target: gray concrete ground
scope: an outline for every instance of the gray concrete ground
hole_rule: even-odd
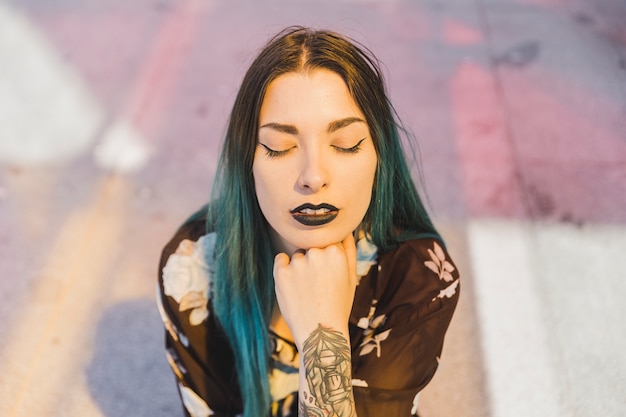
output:
[[[159,249],[181,221],[207,199],[225,121],[242,73],[264,40],[286,25],[299,24],[330,28],[347,33],[371,48],[384,64],[391,95],[401,117],[419,140],[424,179],[432,211],[464,276],[463,296],[448,336],[440,371],[422,396],[420,408],[424,417],[611,417],[626,416],[626,334],[622,318],[626,316],[626,146],[626,3],[622,0],[444,0],[297,1],[138,0],[134,1],[0,0],[0,341],[0,415],[10,417],[43,416],[181,416],[175,387],[162,351],[162,330],[153,300]]]

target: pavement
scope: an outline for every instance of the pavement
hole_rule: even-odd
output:
[[[350,35],[372,49],[383,63],[392,101],[420,144],[417,162],[431,211],[464,278],[462,298],[448,334],[439,372],[420,398],[423,417],[626,417],[626,302],[626,10],[624,0],[298,0],[138,0],[132,1],[0,0],[0,389],[0,415],[4,417],[48,416],[139,417],[181,416],[180,405],[162,348],[163,332],[153,300],[160,249],[181,221],[207,200],[228,113],[244,71],[263,42],[284,26],[299,24],[333,29]]]

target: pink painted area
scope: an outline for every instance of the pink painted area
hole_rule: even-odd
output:
[[[619,90],[611,90],[601,83],[591,83],[584,78],[575,78],[546,69],[532,68],[525,70],[503,68],[501,73],[506,86],[503,97],[498,94],[494,78],[489,70],[473,62],[460,63],[450,81],[453,119],[465,199],[469,216],[481,217],[526,217],[554,219],[577,223],[610,221],[623,222],[626,216],[623,208],[626,204],[626,149],[624,115]],[[503,98],[507,106],[506,111],[502,106]]]
[[[146,139],[151,139],[167,119],[165,112],[173,99],[183,66],[187,64],[190,45],[196,41],[198,27],[210,3],[200,0],[176,2],[173,9],[158,13],[141,7],[117,7],[61,13],[45,12],[30,16],[48,40],[56,53],[65,57],[69,65],[75,68],[84,78],[91,91],[110,115],[110,122],[120,121],[130,125]]]
[[[576,163],[608,164],[621,163],[626,166],[626,142],[624,136],[626,125],[622,108],[618,102],[611,100],[611,93],[617,101],[619,97],[615,92],[596,90],[582,84],[582,80],[569,79],[560,74],[550,71],[536,72],[533,77],[513,72],[507,73],[507,100],[511,113],[516,135],[517,145],[521,158],[564,163]]]
[[[453,45],[465,46],[478,44],[484,42],[484,37],[481,31],[463,22],[452,19],[447,19],[443,22],[442,33],[443,37],[446,43]]]
[[[592,222],[624,222],[626,218],[626,136],[626,123],[620,99],[619,92],[601,88],[597,83],[585,83],[585,79],[573,79],[551,71],[538,71],[531,77],[513,72],[507,74],[507,99],[517,152],[523,169],[523,176],[529,204],[534,217],[567,220],[577,223]]]
[[[410,41],[417,42],[429,39],[433,36],[433,26],[431,21],[425,18],[424,14],[417,11],[413,14],[408,14],[399,18],[396,17],[393,27],[390,28],[394,35],[405,41]]]
[[[105,104],[114,103],[118,100],[117,94],[121,91],[126,91],[129,77],[145,58],[146,46],[151,43],[167,15],[152,13],[146,13],[136,8],[112,7],[103,9],[78,9],[61,13],[57,10],[31,11],[27,16],[50,44],[52,50],[64,58],[82,76],[94,95]]]
[[[528,0],[528,3],[538,6],[546,7],[548,6],[552,6],[552,7],[561,5],[565,4],[563,0]]]
[[[151,46],[149,54],[137,74],[133,88],[129,96],[122,116],[130,120],[135,128],[147,134],[156,130],[163,119],[167,106],[173,95],[182,67],[186,63],[189,50],[186,46],[193,42],[202,13],[207,3],[200,0],[192,0],[178,3],[178,9],[168,17]]]
[[[507,135],[506,120],[499,103],[492,74],[482,66],[471,62],[465,62],[460,64],[450,83],[454,127],[464,187],[465,199],[470,217],[511,217],[522,218],[526,215],[522,202],[522,196],[514,153]]]

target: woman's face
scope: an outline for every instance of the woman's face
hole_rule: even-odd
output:
[[[377,156],[365,118],[350,94],[341,77],[334,72],[319,69],[308,72],[292,72],[280,76],[269,84],[260,111],[259,134],[253,165],[253,173],[257,197],[262,212],[272,228],[274,241],[280,251],[291,254],[298,249],[321,248],[341,241],[358,227],[369,206],[377,164]]]

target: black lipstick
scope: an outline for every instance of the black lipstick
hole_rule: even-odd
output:
[[[339,209],[331,205],[323,203],[324,204],[315,205],[308,203],[306,203],[297,207],[291,211],[291,214],[295,220],[304,225],[309,226],[320,226],[331,222],[337,217]]]

